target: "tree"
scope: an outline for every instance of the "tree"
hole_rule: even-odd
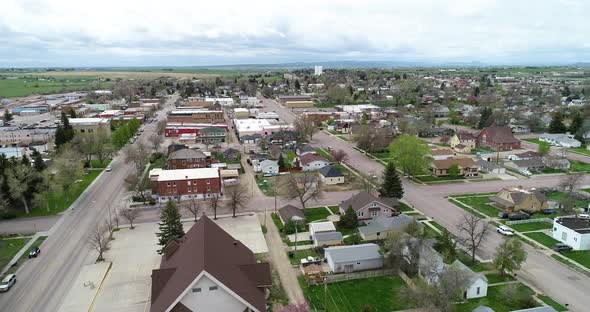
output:
[[[98,252],[98,256],[97,261],[104,261],[103,254],[108,248],[110,240],[110,234],[108,228],[105,224],[97,224],[90,234],[88,238],[88,242],[91,248]]]
[[[297,133],[300,140],[305,141],[309,140],[310,142],[313,138],[313,136],[319,129],[319,128],[315,120],[311,118],[306,115],[302,115],[295,119],[293,123],[294,128]]]
[[[124,217],[130,224],[130,229],[134,229],[134,227],[133,222],[138,218],[140,214],[140,210],[138,209],[134,209],[128,208],[126,209],[122,209],[120,213],[122,217]]]
[[[35,178],[37,173],[31,166],[27,166],[22,164],[16,164],[11,167],[5,172],[6,178],[6,182],[8,186],[9,194],[10,197],[15,200],[21,201],[24,207],[26,215],[30,213],[28,202],[27,193],[31,184]]]
[[[350,229],[354,229],[358,227],[358,217],[355,211],[353,210],[351,205],[349,205],[349,206],[346,210],[344,215],[341,217],[340,221],[340,225],[345,228]]]
[[[332,160],[340,164],[340,163],[344,162],[348,159],[348,155],[344,150],[338,149],[340,150],[332,150],[331,153]]]
[[[161,247],[158,251],[159,255],[160,254],[164,253],[165,249],[169,242],[173,240],[177,240],[183,237],[185,233],[181,221],[181,216],[179,211],[174,202],[170,199],[162,211],[160,217],[161,221],[159,224],[159,232],[155,234],[159,239],[158,243]]]
[[[582,129],[584,121],[584,117],[582,115],[579,111],[577,111],[573,114],[572,119],[569,128],[569,132],[574,135],[578,134],[580,129]]]
[[[143,176],[143,171],[144,173],[145,168],[149,161],[148,157],[149,153],[147,147],[143,143],[139,143],[132,146],[126,150],[126,154],[125,161],[127,163],[132,163],[135,168],[137,176]]]
[[[560,184],[559,184],[561,189],[569,195],[566,197],[572,197],[572,193],[578,188],[579,188],[581,183],[584,176],[582,173],[573,173],[575,174],[568,175],[564,175],[561,179]]]
[[[417,138],[417,137],[406,135],[402,135],[397,138],[394,141],[389,147],[390,153],[397,166],[401,167],[404,173],[409,176],[414,176],[427,172],[430,162],[429,157],[431,152],[430,149],[424,141]]]
[[[236,216],[236,211],[239,209],[243,209],[246,205],[250,198],[247,185],[237,184],[239,185],[226,187],[225,190],[226,198],[228,199],[227,204],[231,208],[234,219]]]
[[[441,254],[447,264],[453,261],[457,258],[457,243],[452,237],[449,231],[445,228],[442,232],[442,235],[437,238],[437,244]]]
[[[478,125],[477,129],[482,129],[491,125],[493,121],[492,116],[493,112],[491,108],[487,107],[484,107],[481,113],[481,116]]]
[[[158,122],[156,127],[157,131],[157,133],[161,135],[161,134],[165,132],[165,129],[167,124],[168,123],[164,120]]]
[[[380,197],[393,198],[401,199],[404,193],[403,187],[400,179],[398,175],[397,170],[394,163],[391,160],[386,166],[383,172],[382,183],[379,192]]]
[[[563,117],[561,113],[557,112],[553,114],[548,130],[549,133],[565,133],[567,130],[567,128],[563,122]]]
[[[5,109],[4,113],[3,120],[8,123],[9,122],[13,120],[13,114],[7,109]]]
[[[286,165],[285,160],[281,152],[278,160],[278,164],[279,168],[286,168]]]
[[[185,207],[185,209],[191,213],[194,217],[194,222],[197,222],[198,216],[198,214],[200,210],[200,202],[197,198],[193,197],[192,196],[189,200],[188,206],[187,204]]]
[[[61,150],[54,160],[51,168],[53,172],[55,172],[54,178],[56,183],[60,186],[67,200],[69,200],[69,191],[76,181],[84,175],[84,172],[81,155],[68,144],[61,147]]]
[[[455,178],[459,176],[460,172],[460,170],[458,164],[454,163],[449,168],[448,173],[451,178]]]
[[[69,122],[69,119],[63,110],[61,116],[61,121],[56,130],[55,135],[55,143],[58,148],[71,141],[74,137],[75,133],[72,127]]]
[[[522,264],[526,260],[527,254],[522,244],[521,240],[508,237],[505,237],[503,242],[496,248],[496,253],[494,259],[494,265],[503,276],[507,273],[512,273],[520,269]]]
[[[153,133],[149,138],[151,145],[152,143],[152,147],[156,153],[157,152],[158,152],[160,146],[163,142],[164,140],[162,136],[163,135],[158,135],[157,133]]]
[[[214,220],[218,219],[217,218],[217,209],[218,209],[221,198],[220,194],[218,193],[207,193],[211,209],[213,210],[214,214]]]
[[[462,243],[467,249],[471,254],[472,262],[475,263],[475,253],[479,248],[482,242],[488,234],[488,226],[487,222],[476,216],[470,213],[464,213],[461,224],[458,225],[458,228],[462,237],[460,238]]]
[[[300,90],[301,89],[301,85],[298,79],[296,79],[295,82],[295,88],[296,90]]]
[[[355,188],[365,191],[372,194],[375,192],[379,183],[377,175],[372,172],[368,174],[360,173],[359,173],[361,177],[357,179],[355,179]]]
[[[544,141],[540,141],[537,148],[537,152],[542,156],[544,156],[548,154],[550,150],[550,146],[551,147],[549,143]]]
[[[279,193],[288,200],[298,199],[303,209],[306,209],[306,203],[310,200],[316,200],[322,197],[323,193],[323,185],[321,180],[315,172],[303,171],[302,173],[296,175],[292,172],[279,178]]]
[[[137,173],[131,172],[124,180],[124,182],[128,191],[133,193],[133,194],[141,197],[143,202],[145,203],[146,199],[145,192],[146,187],[147,189],[147,179],[141,177],[136,174]]]
[[[33,160],[33,167],[36,171],[40,173],[41,172],[47,167],[43,159],[42,155],[39,151],[35,150],[34,150],[32,154]]]

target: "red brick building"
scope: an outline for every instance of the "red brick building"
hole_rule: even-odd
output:
[[[173,152],[169,154],[167,164],[169,169],[180,169],[201,168],[205,168],[211,165],[212,161],[211,156],[207,156],[203,151],[185,148]]]
[[[521,148],[521,141],[514,137],[511,129],[508,127],[486,127],[478,134],[477,139],[477,143],[478,147],[483,147],[490,148],[497,151],[506,151]]]
[[[171,111],[168,115],[167,120],[168,122],[183,123],[226,123],[222,111],[202,110],[186,109],[179,110]]]
[[[193,169],[182,169],[172,170],[154,169],[150,171],[149,175],[152,186],[152,194],[159,196],[160,200],[191,198],[195,197],[202,198],[207,197],[211,194],[220,194],[222,189],[220,176],[217,168],[195,168]]]

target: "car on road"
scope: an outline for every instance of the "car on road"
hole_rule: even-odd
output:
[[[576,216],[578,219],[589,220],[590,220],[590,214],[577,214]]]
[[[508,214],[508,219],[511,220],[522,220],[529,219],[530,217],[530,215],[524,212],[514,212]]]
[[[570,246],[566,244],[562,243],[557,243],[552,246],[552,249],[557,252],[567,251],[571,251],[573,248]]]
[[[33,247],[29,253],[29,258],[36,258],[41,252],[40,248],[38,247]]]
[[[105,168],[105,171],[109,172],[112,171],[112,167],[113,166],[109,165]]]
[[[514,234],[514,232],[512,230],[505,226],[502,225],[498,227],[496,231],[502,235],[507,236],[513,236]]]
[[[16,282],[16,274],[8,274],[0,283],[0,292],[5,292],[9,290]]]

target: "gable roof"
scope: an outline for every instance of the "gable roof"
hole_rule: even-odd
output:
[[[323,176],[328,178],[329,177],[342,177],[343,175],[341,171],[337,168],[330,165],[326,165],[318,170],[319,173]]]
[[[391,208],[395,208],[399,205],[398,200],[394,198],[380,198],[373,195],[365,191],[361,191],[347,200],[344,201],[338,206],[344,210],[348,209],[350,205],[354,211],[356,211],[362,208],[372,202],[376,201],[382,204]]]
[[[485,132],[488,136],[488,140],[497,143],[502,143],[504,144],[521,142],[513,136],[512,130],[508,127],[499,127],[487,127],[483,129],[480,133],[480,135]]]
[[[291,205],[286,205],[278,209],[278,213],[283,221],[287,222],[293,218],[294,217],[298,217],[304,220],[305,218],[303,210]]]
[[[402,214],[394,217],[380,216],[376,218],[366,226],[359,227],[358,229],[362,234],[367,235],[374,234],[380,232],[390,231],[397,230],[401,230],[405,228],[414,218],[402,213]],[[422,224],[418,223],[421,228]]]
[[[456,134],[458,138],[461,142],[473,140],[476,140],[476,138],[472,133],[466,132],[458,132]]]
[[[452,155],[455,155],[455,153],[453,150],[445,148],[439,148],[431,150],[431,155],[434,156]]]
[[[329,241],[337,240],[342,241],[343,237],[343,236],[341,232],[321,232],[314,235],[314,240],[318,242]]]
[[[155,312],[166,311],[204,270],[240,297],[246,302],[260,311],[265,311],[266,302],[264,287],[272,285],[269,263],[257,263],[255,256],[244,244],[236,240],[206,216],[202,216],[192,227],[178,243],[177,247],[167,249],[159,269],[152,271],[152,288],[151,307],[150,311]]]
[[[169,160],[178,159],[204,159],[207,157],[203,152],[199,150],[190,149],[186,148],[188,149],[183,149],[177,150],[171,153],[170,154],[168,158]]]
[[[328,160],[322,157],[315,154],[306,154],[300,157],[300,162],[302,165],[306,165],[315,161],[322,161],[328,163]]]
[[[379,246],[372,243],[367,244],[353,245],[347,246],[343,246],[331,247],[324,249],[326,257],[331,256],[332,260],[336,263],[355,261],[378,259],[381,258],[381,254],[379,252]]]
[[[432,166],[438,169],[450,169],[450,168],[453,164],[457,164],[460,168],[469,168],[478,167],[477,163],[472,159],[470,158],[448,158],[450,159],[434,160],[432,162]]]
[[[473,271],[459,260],[456,260],[450,265],[464,272],[466,272],[469,278],[470,286],[477,281],[477,280],[482,279],[486,282],[488,281],[485,275],[481,273],[477,273]]]

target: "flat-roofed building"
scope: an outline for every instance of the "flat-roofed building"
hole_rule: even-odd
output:
[[[206,198],[214,194],[221,194],[221,181],[218,168],[204,168],[165,170],[157,168],[153,169],[149,172],[149,177],[152,184],[152,194],[156,195],[162,200],[192,198]]]
[[[103,130],[110,134],[110,120],[106,118],[70,118],[69,121],[70,124],[75,131],[81,133],[91,133],[96,132],[100,130]]]
[[[193,109],[184,109],[180,110],[176,110],[172,111],[168,114],[167,120],[168,122],[185,123],[224,123],[225,121],[222,111],[205,110]]]

